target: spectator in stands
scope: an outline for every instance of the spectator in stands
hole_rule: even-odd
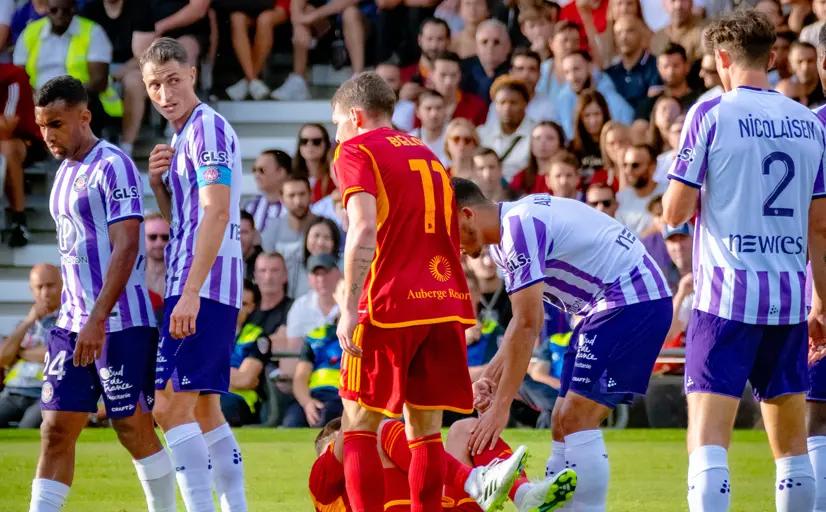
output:
[[[703,51],[701,38],[703,29],[702,20],[693,14],[693,0],[666,0],[664,4],[670,20],[669,25],[656,32],[651,38],[650,49],[656,55],[661,54],[670,43],[677,43],[686,50],[689,65],[702,57]]]
[[[694,298],[694,287],[692,269],[692,252],[693,230],[689,224],[686,223],[676,227],[666,227],[662,235],[665,241],[665,245],[672,263],[676,267],[679,278],[677,289],[673,297],[673,314],[672,325],[665,340],[669,340],[686,330]]]
[[[431,19],[440,0],[377,0],[375,3],[378,10],[376,17],[375,30],[376,58],[380,61],[396,59],[404,65],[414,62],[419,56],[419,51],[417,36],[421,27],[426,20]]]
[[[165,250],[170,238],[170,225],[160,212],[150,212],[144,216],[144,234],[147,260],[145,274],[146,283],[153,309],[158,317],[162,317],[163,311],[163,303],[165,295],[166,274],[165,259]]]
[[[435,62],[431,80],[433,87],[446,100],[446,109],[451,119],[460,118],[468,119],[476,126],[482,125],[485,121],[487,113],[487,105],[477,94],[460,90],[460,85],[463,80],[463,75],[460,58],[454,53],[446,52],[437,56]]]
[[[112,60],[112,45],[101,26],[89,20],[75,15],[75,0],[48,0],[48,17],[30,23],[24,30],[15,46],[13,58],[14,64],[25,68],[33,88],[37,90],[50,79],[67,74],[79,79],[90,92],[93,131],[99,135],[105,120],[104,112],[113,117],[121,117],[123,106],[117,95],[109,86],[109,65]]]
[[[297,299],[287,318],[287,351],[296,352],[300,351],[308,334],[315,329],[335,322],[339,314],[339,310],[335,297],[335,290],[342,276],[336,257],[330,254],[319,254],[308,257],[306,271],[310,287],[309,291]],[[294,376],[296,361],[283,361],[279,368],[283,376]],[[298,425],[284,423],[289,427]]]
[[[0,394],[0,428],[8,428],[12,422],[16,422],[19,428],[38,428],[41,422],[40,399],[44,368],[43,360],[46,354],[46,339],[48,331],[54,326],[61,301],[60,297],[62,286],[60,272],[57,267],[47,264],[37,264],[30,270],[29,283],[34,302],[27,315],[0,346],[0,368],[7,370],[4,382],[5,387]]]
[[[682,108],[678,100],[669,96],[660,96],[655,103],[651,115],[649,126],[649,133],[648,142],[658,155],[673,148],[670,143],[671,139],[670,132],[673,122],[682,112]]]
[[[558,9],[553,8],[549,3],[543,2],[539,5],[520,9],[518,20],[521,32],[530,43],[530,50],[536,53],[542,62],[551,57],[550,48],[548,42],[552,40],[554,33],[554,26],[557,21]]]
[[[112,45],[112,58],[110,68],[111,77],[122,87],[123,105],[122,130],[119,136],[119,146],[127,155],[131,155],[144,116],[147,96],[141,73],[133,49],[135,38],[136,22],[143,14],[146,7],[136,0],[93,0],[87,3],[80,14],[93,21],[102,27]]]
[[[27,244],[30,237],[25,210],[26,200],[24,185],[24,169],[27,164],[35,162],[45,156],[43,140],[40,131],[35,122],[32,90],[25,72],[20,68],[11,64],[0,64],[0,105],[4,105],[0,117],[0,155],[5,161],[5,187],[8,204],[6,211],[7,230],[5,234],[9,247],[21,247]]]
[[[687,79],[690,69],[690,64],[687,59],[686,51],[683,47],[675,43],[669,43],[657,59],[657,68],[664,85],[660,93],[648,97],[638,105],[636,113],[637,119],[649,119],[655,103],[660,96],[665,95],[671,96],[679,101],[683,109],[687,110],[700,96],[701,92],[692,89],[689,85]]]
[[[560,123],[565,131],[566,137],[572,138],[574,133],[574,112],[578,95],[587,89],[592,89],[597,82],[596,89],[606,101],[611,117],[619,122],[629,124],[633,121],[634,111],[622,96],[617,93],[610,81],[600,81],[595,79],[593,67],[590,54],[582,50],[577,50],[563,57],[562,64],[565,81],[554,103],[559,114]],[[597,69],[596,73],[602,74]]]
[[[628,186],[620,190],[617,194],[619,205],[616,215],[617,220],[629,227],[639,238],[643,238],[651,233],[652,228],[655,228],[652,215],[647,208],[648,204],[652,198],[660,196],[665,192],[666,184],[654,181],[653,177],[656,165],[656,154],[651,146],[646,144],[635,144],[627,149],[623,156],[623,172]]]
[[[290,253],[284,255],[287,266],[289,287],[288,292],[291,297],[300,297],[306,294],[310,289],[307,272],[307,266],[309,258],[315,255],[326,254],[332,255],[338,259],[343,248],[341,240],[341,234],[336,223],[331,219],[323,217],[316,217],[309,225],[303,238],[303,243],[298,246],[290,243]]]
[[[393,62],[388,61],[380,63],[376,66],[375,72],[392,88],[398,100],[395,105],[392,120],[393,125],[398,129],[402,131],[409,131],[413,129],[415,117],[415,99],[422,88],[416,84],[404,84],[412,87],[404,89],[408,92],[402,92],[401,70],[399,66]]]
[[[485,197],[492,201],[497,202],[508,199],[509,192],[506,186],[506,182],[503,176],[501,159],[493,149],[486,147],[481,147],[477,149],[473,158],[474,166],[474,174],[471,179],[479,186]]]
[[[602,183],[594,183],[587,188],[585,194],[585,202],[590,206],[614,218],[618,207],[615,191],[609,186]]]
[[[462,79],[461,90],[475,94],[489,104],[492,98],[490,92],[494,80],[508,71],[508,57],[511,51],[511,43],[506,27],[500,20],[490,19],[481,23],[476,32],[476,52],[474,56],[466,58],[462,63]]]
[[[578,199],[578,187],[580,179],[579,171],[580,163],[576,156],[572,153],[567,151],[560,151],[551,158],[549,170],[545,177],[547,187],[553,196],[574,199]]]
[[[477,308],[477,323],[473,326],[466,329],[466,335],[468,366],[471,381],[475,382],[481,377],[488,364],[496,353],[505,329],[497,320],[488,316],[482,318],[482,312]],[[474,304],[478,304],[482,298],[478,278],[469,270],[465,272],[471,300]]]
[[[245,279],[242,297],[242,304],[237,317],[236,340],[230,360],[230,381],[229,392],[221,395],[221,409],[228,423],[234,427],[261,422],[256,415],[261,401],[259,390],[264,368],[269,361],[270,349],[269,339],[263,334],[261,326],[247,322],[259,306],[261,298],[260,290],[252,281]]]
[[[254,282],[254,275],[255,263],[259,254],[264,251],[259,244],[260,234],[256,228],[254,217],[249,212],[242,210],[240,219],[239,236],[241,245],[242,255],[245,267],[244,278]]]
[[[258,309],[252,313],[246,323],[260,326],[260,334],[255,337],[265,336],[269,338],[272,353],[282,353],[287,350],[286,335],[286,323],[287,315],[293,305],[293,301],[287,294],[287,286],[288,282],[286,262],[283,256],[276,252],[262,252],[256,260],[254,276],[261,295],[261,300]]]
[[[511,56],[510,76],[523,82],[527,87],[531,97],[526,108],[526,116],[535,123],[544,120],[558,120],[557,108],[546,96],[536,94],[536,88],[539,76],[541,60],[538,54],[524,47],[520,47],[514,50]],[[495,105],[491,103],[485,125],[495,125],[498,121]]]
[[[528,164],[531,132],[535,123],[526,116],[526,106],[530,100],[530,93],[525,83],[508,75],[503,75],[498,78],[491,87],[491,95],[494,99],[494,103],[497,114],[498,123],[480,128],[480,138],[483,144],[493,149],[498,154],[502,164],[502,172],[505,179],[509,181]]]
[[[293,161],[292,171],[295,175],[308,177],[312,188],[311,202],[314,203],[329,195],[336,187],[331,177],[330,167],[331,149],[331,140],[326,128],[322,125],[317,123],[308,123],[301,127],[298,134],[296,156]]]
[[[477,53],[476,40],[476,35],[479,25],[490,17],[490,10],[487,0],[459,0],[459,15],[463,23],[463,29],[453,35],[450,47],[451,51],[455,52],[462,58],[468,58],[473,56]]]
[[[531,133],[528,166],[517,174],[510,183],[510,189],[515,196],[520,197],[527,194],[544,193],[549,193],[545,179],[550,165],[551,158],[563,148],[565,139],[562,128],[556,123],[552,121],[542,121],[535,126]]]
[[[600,137],[604,124],[611,120],[610,112],[604,98],[599,92],[590,89],[581,92],[578,97],[575,112],[575,126],[571,149],[580,161],[584,180],[589,182],[597,171],[603,167],[602,152],[599,146]]]
[[[270,149],[262,152],[255,160],[252,169],[257,188],[260,194],[247,202],[242,208],[253,216],[258,231],[263,232],[267,227],[269,223],[285,215],[286,211],[281,199],[282,187],[292,168],[292,159],[286,152],[276,149]]]
[[[449,26],[444,20],[437,18],[428,18],[420,25],[417,41],[420,55],[418,61],[402,68],[400,77],[402,83],[414,82],[422,86],[430,87],[430,77],[433,71],[436,57],[449,49],[451,32]]]
[[[271,0],[256,0],[245,2],[229,10],[232,45],[237,59],[244,75],[239,81],[225,90],[229,98],[235,101],[245,100],[248,95],[255,100],[263,100],[271,94],[269,87],[261,80],[262,73],[273,46],[273,33],[275,28],[288,20],[289,3],[283,0],[275,3]]]
[[[591,180],[594,183],[603,183],[612,188],[615,192],[622,188],[621,184],[623,180],[622,169],[622,160],[625,150],[631,143],[630,132],[628,126],[612,121],[604,123],[600,136],[599,142],[602,158],[602,162],[603,166],[602,171],[595,172]]]
[[[555,24],[553,36],[549,41],[550,56],[540,64],[540,77],[536,87],[536,93],[542,95],[554,101],[562,86],[566,82],[562,67],[562,59],[567,55],[579,49],[580,45],[579,27],[574,23],[567,21],[560,21]]]
[[[346,0],[324,3],[319,7],[315,7],[306,0],[292,0],[290,6],[290,15],[293,32],[293,67],[292,72],[281,86],[272,92],[271,98],[278,100],[305,100],[310,98],[310,92],[305,77],[307,71],[309,52],[314,37],[320,36],[325,31],[330,29],[329,18],[334,17],[333,24],[338,24],[340,19],[342,33],[353,73],[358,73],[364,70],[365,49],[365,21],[357,0]]]
[[[826,101],[819,77],[818,70],[817,49],[810,44],[799,41],[792,43],[789,57],[793,74],[792,76],[779,82],[777,90],[785,95],[798,101],[804,105],[813,108],[821,105]]]
[[[15,0],[16,9],[12,17],[10,45],[13,47],[19,37],[28,24],[39,19],[47,16],[49,8],[48,4],[48,0],[24,0],[21,2]]]
[[[465,258],[466,265],[479,282],[480,296],[476,306],[476,310],[481,320],[492,319],[504,326],[508,325],[512,318],[512,306],[508,295],[505,290],[503,278],[498,273],[496,264],[486,246],[478,258]]]
[[[757,0],[753,5],[754,10],[762,13],[766,15],[775,27],[775,30],[779,30],[784,27],[785,23],[782,6],[779,0]],[[793,6],[794,2],[791,3]]]
[[[681,135],[683,125],[686,118],[684,114],[679,114],[672,122],[666,134],[669,149],[660,153],[657,158],[657,165],[654,177],[654,180],[658,182],[666,182],[668,172],[675,158]]]
[[[540,416],[537,420],[536,428],[546,428],[550,423],[550,414],[553,409],[560,388],[564,356],[568,349],[573,332],[569,331],[553,334],[544,339],[540,339],[528,366],[527,379],[522,385],[519,392],[522,396],[527,395],[535,401],[536,405],[541,406]]]
[[[0,55],[11,40],[11,26],[15,8],[15,0],[0,0]]]
[[[792,76],[791,65],[789,59],[790,51],[792,43],[796,40],[796,33],[787,30],[777,32],[775,42],[772,48],[775,54],[775,58],[773,62],[774,67],[769,73],[769,81],[772,86],[776,88],[780,80],[788,78]]]
[[[697,103],[701,103],[712,99],[721,96],[724,92],[720,78],[716,69],[715,58],[713,54],[704,54],[702,58],[699,73],[706,91],[697,99]]]
[[[616,20],[627,15],[642,19],[643,17],[642,7],[639,0],[609,0],[606,24],[607,30],[598,35],[596,47],[591,47],[591,51],[602,56],[598,60],[606,67],[616,59],[616,45],[612,28]],[[645,31],[648,32],[648,26]]]
[[[444,163],[449,166],[449,172],[451,176],[472,179],[474,174],[473,167],[473,156],[480,143],[479,137],[476,128],[468,119],[461,118],[456,118],[449,122],[446,129],[445,142],[445,153],[448,159]]]
[[[175,39],[184,46],[190,65],[197,66],[203,53],[209,42],[210,26],[207,16],[211,0],[149,0],[143,4],[142,16],[136,27],[136,55],[141,55],[154,39],[161,37],[169,37]]]
[[[445,100],[438,92],[430,90],[425,90],[419,96],[416,114],[421,123],[421,127],[415,129],[410,133],[423,141],[428,148],[438,157],[441,162],[447,162],[447,157],[445,153],[445,139],[447,119]]]
[[[611,78],[618,93],[623,96],[632,108],[638,108],[647,98],[651,93],[657,91],[662,82],[657,67],[656,58],[650,55],[644,43],[646,36],[646,28],[641,18],[625,15],[616,20],[612,28],[617,51],[619,58],[619,62],[607,68],[606,73]]]

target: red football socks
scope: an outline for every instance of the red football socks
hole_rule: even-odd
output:
[[[472,456],[472,461],[475,466],[483,466],[488,464],[496,458],[504,459],[511,456],[513,452],[511,448],[503,439],[499,438],[493,448],[485,451],[475,456]],[[513,500],[516,492],[521,485],[529,482],[526,474],[523,470],[516,480],[509,493],[510,500]]]
[[[385,424],[381,430],[381,445],[385,454],[393,463],[397,468],[406,473],[410,470],[411,454],[406,436],[404,424],[400,421],[393,421]]]
[[[343,461],[347,494],[354,512],[384,512],[384,498],[383,469],[377,449],[377,438],[376,433],[367,431],[344,432],[343,447]]]
[[[411,454],[411,459],[408,477],[411,494],[411,512],[438,512],[442,511],[441,500],[445,473],[444,450],[440,433],[408,441]]]

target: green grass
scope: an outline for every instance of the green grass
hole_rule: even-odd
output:
[[[685,511],[685,481],[687,458],[684,452],[684,430],[626,430],[622,431],[606,431],[612,474],[608,509],[612,512]],[[236,433],[242,446],[246,470],[248,498],[251,511],[312,511],[307,494],[307,476],[314,457],[312,442],[316,431],[301,430],[239,429]],[[141,491],[128,455],[118,444],[112,430],[93,429],[83,432],[77,451],[76,478],[64,512],[96,511],[146,511]],[[773,493],[774,467],[763,431],[738,431],[730,456],[733,478],[733,512],[751,512],[773,510]],[[0,430],[0,512],[27,511],[31,479],[34,473],[39,443],[37,431]],[[504,437],[512,444],[527,444],[531,456],[528,469],[530,477],[538,478],[544,471],[544,463],[549,451],[548,433],[539,431],[511,430]]]

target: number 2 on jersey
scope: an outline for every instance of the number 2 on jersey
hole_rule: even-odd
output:
[[[778,162],[785,167],[785,173],[778,184],[765,200],[763,204],[763,216],[794,217],[794,209],[773,206],[778,197],[789,184],[795,175],[794,162],[790,155],[783,152],[778,151],[770,154],[763,160],[762,167],[762,175],[770,175],[773,163]]]
[[[447,233],[450,234],[452,217],[452,190],[448,175],[440,162],[435,160],[429,162],[423,159],[412,159],[408,161],[411,172],[419,173],[422,183],[424,195],[425,212],[424,223],[425,233],[431,234],[436,232],[436,205],[433,178],[431,172],[435,172],[440,175],[442,183],[444,206],[444,211]]]

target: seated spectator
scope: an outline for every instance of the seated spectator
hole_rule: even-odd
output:
[[[505,328],[495,319],[488,317],[483,318],[481,313],[477,308],[477,323],[466,330],[467,356],[471,382],[477,381],[482,375],[488,364],[496,353],[504,333]],[[479,303],[481,298],[478,278],[471,272],[465,272],[471,299],[474,304]]]
[[[536,125],[531,132],[528,166],[517,174],[510,183],[510,189],[515,196],[520,197],[524,195],[549,192],[545,179],[553,156],[564,148],[564,134],[562,129],[558,124],[551,121],[543,121]]]
[[[651,38],[650,49],[656,55],[660,55],[670,43],[677,43],[685,49],[690,64],[700,59],[703,53],[702,42],[702,32],[703,28],[702,19],[694,15],[692,0],[668,0],[663,3],[669,15],[669,24],[655,33]]]
[[[455,52],[462,58],[468,58],[476,55],[476,34],[481,23],[489,18],[491,14],[487,0],[459,0],[459,15],[463,23],[463,27],[460,31],[453,34],[450,46],[451,51]]]
[[[561,125],[565,131],[566,137],[572,138],[574,133],[574,112],[578,96],[583,91],[594,87],[593,83],[598,83],[596,90],[602,95],[606,102],[612,119],[625,124],[630,124],[634,118],[634,111],[622,96],[618,94],[610,82],[600,81],[595,79],[590,55],[586,51],[578,50],[565,56],[562,61],[563,70],[566,82],[562,87],[554,102],[558,112]]]
[[[541,62],[539,55],[534,52],[523,47],[515,49],[512,55],[509,76],[524,83],[527,87],[531,97],[526,108],[526,116],[534,122],[558,119],[558,111],[554,104],[545,96],[536,94],[536,90]],[[490,104],[485,126],[495,125],[498,121],[495,104]]]
[[[323,125],[316,123],[307,123],[300,128],[298,135],[296,156],[293,160],[292,172],[298,176],[308,176],[312,190],[311,202],[314,203],[329,195],[337,187],[332,179],[330,170],[331,142],[329,134]]]
[[[480,143],[477,131],[473,124],[468,120],[464,118],[456,118],[448,123],[445,135],[445,154],[448,160],[443,163],[449,167],[448,170],[451,177],[460,177],[468,179],[472,179],[474,174],[473,165],[473,157]]]
[[[502,172],[505,179],[509,181],[520,171],[528,165],[530,138],[534,123],[526,116],[526,107],[530,99],[530,93],[525,83],[515,79],[508,75],[503,75],[497,79],[491,87],[491,95],[494,99],[494,103],[499,123],[486,126],[480,130],[480,138],[483,144],[496,151],[502,163]]]
[[[243,209],[252,215],[259,232],[263,232],[271,221],[285,216],[286,210],[281,199],[281,193],[282,187],[292,168],[292,158],[282,150],[270,149],[262,152],[255,160],[252,170],[253,175],[259,195],[245,203]]]
[[[111,117],[122,117],[123,106],[117,94],[109,86],[109,65],[112,60],[112,45],[101,26],[85,18],[75,15],[75,0],[49,0],[48,17],[30,23],[24,30],[15,46],[13,58],[14,64],[25,68],[33,88],[37,90],[50,79],[63,75],[70,75],[81,81],[90,92],[93,130],[99,135],[105,120],[104,112]]]
[[[553,37],[548,42],[551,55],[540,64],[540,77],[536,87],[536,93],[554,101],[565,81],[562,65],[562,59],[567,55],[580,49],[579,27],[575,24],[568,21],[558,21],[554,28]]]
[[[623,181],[622,166],[622,159],[625,150],[631,143],[629,128],[625,125],[612,121],[608,121],[603,126],[600,136],[599,143],[602,157],[602,170],[595,172],[591,179],[591,183],[603,183],[612,188],[616,193],[622,186]]]
[[[417,137],[443,162],[447,162],[447,157],[445,153],[445,141],[447,118],[444,98],[437,92],[430,90],[426,90],[419,95],[416,114],[421,123],[421,127],[413,130],[410,134]]]
[[[686,223],[676,227],[667,226],[663,232],[663,236],[670,260],[677,269],[679,280],[673,299],[673,314],[672,325],[665,340],[671,340],[676,336],[683,334],[686,330],[694,299],[694,287],[692,269],[692,253],[693,229]]]
[[[757,12],[765,14],[772,23],[777,31],[784,27],[785,23],[785,18],[780,0],[757,0],[753,5],[753,9]]]
[[[287,262],[288,276],[290,285],[288,289],[291,296],[300,297],[311,291],[307,277],[307,265],[309,258],[315,255],[329,254],[338,259],[343,249],[341,234],[336,223],[331,219],[323,217],[316,217],[309,225],[304,236],[303,243],[299,248],[298,254],[284,255]]]
[[[663,83],[662,92],[652,95],[639,103],[636,112],[637,119],[649,119],[655,103],[660,96],[665,95],[670,96],[678,100],[685,111],[697,100],[701,93],[692,89],[689,85],[687,79],[690,69],[690,65],[684,48],[678,44],[670,43],[657,58],[657,68]]]
[[[493,149],[485,147],[481,147],[477,149],[473,158],[474,166],[474,174],[471,180],[479,186],[485,197],[492,201],[497,202],[507,200],[509,195],[505,180],[503,176],[501,160]]]
[[[481,23],[476,32],[476,50],[475,55],[462,61],[462,78],[461,89],[466,92],[474,93],[488,104],[491,102],[492,97],[490,93],[494,80],[508,71],[508,57],[511,51],[511,42],[505,25],[498,20],[490,19]]]
[[[402,92],[401,70],[397,63],[388,61],[379,63],[374,70],[393,90],[396,95],[397,99],[392,118],[392,124],[398,129],[402,131],[409,131],[413,129],[415,118],[415,100],[421,89],[418,84],[405,84],[405,87],[410,86]]]
[[[0,428],[9,428],[14,421],[19,428],[38,428],[41,422],[40,401],[46,351],[46,338],[50,329],[54,326],[60,306],[62,283],[59,268],[48,264],[37,264],[30,270],[29,283],[34,302],[27,315],[0,346],[0,368],[7,370],[4,382],[5,387],[0,394]]]
[[[518,20],[521,32],[530,43],[530,50],[536,53],[542,61],[550,58],[551,54],[548,42],[552,40],[554,33],[554,26],[557,21],[558,10],[553,8],[550,4],[543,2],[541,5],[520,9]]]
[[[808,107],[813,108],[821,105],[826,101],[818,73],[817,49],[808,43],[794,42],[791,46],[789,59],[793,73],[791,77],[780,81],[777,87],[778,91]]]
[[[261,234],[257,231],[254,218],[249,212],[242,210],[240,220],[239,235],[243,260],[244,258],[244,278],[254,282],[254,275],[255,263],[259,254],[263,252],[259,242]]]
[[[619,205],[616,215],[617,220],[624,224],[636,234],[638,238],[642,238],[657,230],[653,222],[653,218],[647,207],[652,198],[660,196],[665,192],[666,184],[657,182],[653,178],[656,165],[656,155],[650,145],[642,144],[637,144],[628,148],[623,156],[623,172],[628,186],[620,190],[617,194]]]
[[[136,28],[136,22],[143,14],[144,7],[138,0],[92,0],[86,4],[81,12],[82,16],[88,18],[102,27],[112,45],[112,58],[110,66],[110,74],[114,81],[122,88],[123,104],[122,129],[119,135],[119,146],[130,157],[145,113],[146,99],[146,92],[136,57],[133,52],[134,35]]]
[[[165,292],[166,278],[165,251],[170,238],[170,225],[160,212],[150,212],[144,216],[144,232],[146,255],[145,279],[153,309],[158,317],[162,317]]]
[[[566,20],[576,24],[579,28],[581,41],[586,42],[582,47],[582,49],[596,48],[598,44],[598,35],[605,31],[607,27],[607,19],[609,0],[581,0],[577,2],[568,3],[562,7],[559,17],[562,20]]]
[[[5,106],[0,114],[0,155],[5,161],[5,187],[8,204],[6,212],[7,230],[4,237],[11,248],[26,246],[30,237],[25,209],[26,205],[26,198],[24,186],[24,169],[27,165],[45,157],[45,149],[40,130],[34,121],[34,107],[32,91],[28,78],[22,68],[9,64],[0,64],[0,105]]]
[[[266,252],[272,252],[285,245],[293,243],[301,244],[305,231],[315,218],[310,209],[311,186],[307,177],[288,174],[281,185],[281,200],[287,213],[278,217],[261,229],[262,247]]]
[[[451,38],[451,29],[444,20],[437,18],[427,18],[420,26],[417,40],[420,54],[417,62],[401,69],[400,77],[402,84],[413,82],[425,87],[431,87],[430,78],[433,71],[436,57],[448,50]]]
[[[654,105],[651,115],[649,125],[649,135],[648,142],[657,154],[673,149],[670,143],[671,139],[669,135],[672,124],[675,119],[682,114],[682,108],[678,100],[669,96],[663,95],[658,98]]]
[[[175,39],[184,46],[191,66],[198,66],[200,58],[208,44],[210,35],[210,25],[207,16],[211,0],[148,0],[141,11],[143,15],[137,23],[136,28],[136,55],[141,55],[154,39],[162,37],[169,37]]]
[[[682,129],[685,119],[685,115],[680,113],[672,122],[666,134],[669,149],[659,154],[657,158],[657,165],[654,177],[655,181],[662,182],[666,182],[668,172],[675,158],[681,135]]]
[[[467,119],[477,126],[482,125],[485,121],[487,113],[487,105],[477,94],[460,90],[460,85],[463,80],[463,73],[460,59],[455,53],[447,52],[437,56],[435,62],[431,80],[433,87],[446,100],[446,110],[450,119],[463,118]]]
[[[547,187],[553,196],[574,199],[578,199],[578,186],[580,181],[579,168],[580,164],[577,158],[574,154],[567,151],[560,151],[551,158],[549,170],[545,177]]]
[[[28,24],[39,19],[46,17],[49,9],[48,0],[32,0],[30,1],[24,0],[21,2],[15,1],[16,8],[12,16],[11,27],[11,36],[9,43],[12,48]]]
[[[602,152],[599,146],[600,137],[604,124],[611,120],[610,113],[604,98],[599,92],[589,89],[581,92],[578,97],[575,112],[574,136],[571,145],[571,151],[580,159],[582,178],[589,183],[597,171],[603,168]]]
[[[724,93],[721,81],[716,66],[714,54],[704,54],[702,58],[699,73],[706,91],[697,99],[697,103],[702,103],[720,96]]]
[[[497,270],[496,263],[492,258],[487,247],[485,247],[478,258],[465,258],[465,262],[469,270],[478,281],[480,293],[479,300],[475,305],[479,317],[483,322],[488,319],[495,320],[499,325],[507,326],[512,318],[512,308],[509,296],[505,291],[504,282]]]
[[[608,215],[613,218],[616,214],[618,206],[614,190],[609,186],[603,183],[593,183],[586,189],[585,196],[585,202],[590,206]]]
[[[242,297],[242,304],[237,316],[236,341],[230,360],[230,378],[229,393],[221,394],[220,401],[223,414],[229,424],[234,427],[250,424],[260,423],[259,411],[262,398],[261,394],[263,371],[270,358],[270,341],[263,333],[260,325],[247,322],[259,306],[261,297],[259,289],[249,280],[245,279]]]
[[[11,29],[12,21],[15,9],[15,0],[0,0],[0,53],[2,53],[11,40]]]
[[[772,48],[775,55],[773,66],[769,73],[769,82],[771,86],[775,88],[782,79],[787,79],[793,75],[789,59],[790,51],[792,43],[796,40],[796,33],[786,30],[777,33],[775,42]]]
[[[550,424],[550,414],[553,409],[560,388],[564,356],[568,349],[572,335],[571,330],[563,333],[556,333],[539,340],[539,344],[535,349],[529,364],[526,378],[521,385],[519,393],[521,397],[527,396],[540,407],[541,412],[535,428],[547,428]]]
[[[608,29],[598,35],[596,47],[591,46],[591,51],[601,56],[601,59],[596,59],[606,67],[617,59],[616,45],[612,28],[615,22],[623,16],[630,16],[642,19],[643,15],[642,11],[642,7],[639,0],[609,0],[606,26]],[[648,33],[648,27],[646,27],[646,33]]]
[[[271,97],[277,100],[306,100],[310,98],[310,93],[305,77],[307,70],[309,54],[314,39],[319,37],[331,29],[331,25],[341,24],[341,30],[353,73],[359,73],[364,70],[366,29],[364,18],[358,0],[347,0],[340,2],[328,2],[316,7],[306,0],[292,0],[290,4],[290,15],[293,32],[292,40],[293,48],[293,65],[292,72],[281,86],[272,92]]]
[[[275,27],[288,21],[289,2],[282,0],[275,2],[271,0],[249,0],[229,10],[232,45],[238,62],[244,75],[237,83],[227,88],[226,92],[230,99],[237,101],[244,100],[248,96],[255,100],[263,100],[271,94],[269,87],[261,80],[262,73],[273,46],[273,34]]]
[[[418,37],[420,28],[424,22],[433,16],[436,8],[441,0],[378,0],[374,3],[378,9],[377,13],[373,39],[375,46],[375,56],[379,61],[395,59],[405,66],[415,61],[419,56]],[[449,34],[444,42],[449,41]]]
[[[662,80],[658,71],[656,58],[650,55],[644,43],[647,29],[639,17],[625,15],[616,20],[612,26],[619,62],[606,69],[606,74],[611,78],[618,93],[625,98],[631,107],[637,109],[647,99],[649,95],[659,90]]]

